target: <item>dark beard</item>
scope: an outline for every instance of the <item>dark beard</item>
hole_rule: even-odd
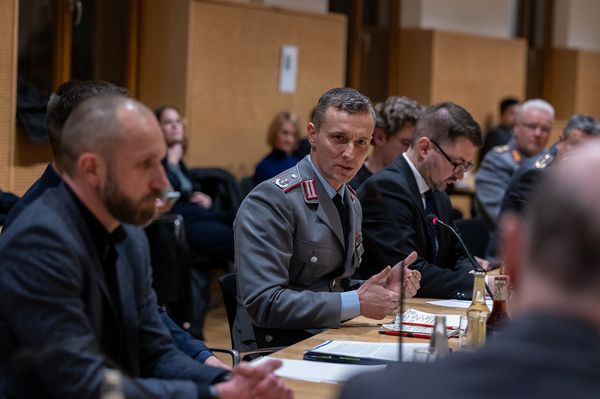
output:
[[[134,225],[144,225],[151,221],[154,216],[154,207],[146,209],[135,203],[129,198],[124,195],[109,172],[105,188],[100,193],[102,201],[109,212],[112,216],[121,222]],[[160,197],[161,191],[154,192],[143,198],[140,202],[147,199]]]

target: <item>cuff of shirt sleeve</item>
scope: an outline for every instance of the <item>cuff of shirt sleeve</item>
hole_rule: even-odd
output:
[[[360,315],[360,303],[357,291],[355,290],[351,291],[341,292],[341,312],[340,321],[343,321],[351,319]]]
[[[210,357],[214,355],[211,351],[207,349],[203,349],[194,356],[194,358],[202,363],[203,363]]]

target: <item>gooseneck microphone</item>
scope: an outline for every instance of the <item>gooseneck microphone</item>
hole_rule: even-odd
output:
[[[436,225],[440,225],[447,229],[451,231],[453,235],[457,238],[468,258],[473,267],[474,271],[479,272],[486,272],[473,257],[467,247],[464,243],[460,236],[453,227],[440,220],[436,215],[432,214],[427,214],[427,222]],[[493,301],[493,296],[489,287],[486,282],[485,284],[486,290],[489,296]]]

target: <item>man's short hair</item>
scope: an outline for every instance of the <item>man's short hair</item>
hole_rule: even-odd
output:
[[[592,178],[594,169],[600,168],[600,140],[595,140],[574,151],[573,156],[564,159],[555,167],[551,168],[545,173],[539,188],[536,192],[531,203],[526,210],[526,223],[529,240],[527,251],[528,262],[535,271],[566,291],[575,293],[596,292],[600,289],[600,246],[597,241],[600,236],[600,210],[597,199],[600,195],[600,185],[597,179]]]
[[[504,114],[510,107],[514,106],[519,104],[519,100],[513,97],[508,97],[503,99],[500,103],[500,115]]]
[[[483,140],[480,126],[464,108],[452,102],[443,102],[430,106],[421,113],[411,140],[412,147],[420,137],[426,137],[440,144],[448,142],[453,142],[460,137],[464,137],[470,141],[475,147],[481,147],[483,144]]]
[[[421,105],[415,101],[407,97],[390,96],[385,102],[383,106],[382,115],[385,122],[384,131],[386,138],[389,138],[409,124],[415,125],[422,111]]]
[[[596,119],[588,115],[580,114],[574,114],[569,120],[563,130],[563,138],[567,139],[573,129],[578,129],[590,136],[596,137],[600,135],[600,126]]]
[[[277,136],[281,128],[284,123],[289,122],[293,124],[295,129],[295,138],[298,139],[299,137],[299,131],[298,118],[293,112],[283,111],[276,114],[269,126],[267,133],[267,144],[274,149],[277,141]]]
[[[325,112],[332,107],[339,111],[342,111],[351,114],[370,113],[375,123],[376,117],[370,99],[356,90],[349,88],[335,88],[329,90],[320,97],[314,114],[312,122],[316,130],[318,130],[323,122]]]
[[[541,99],[532,99],[523,103],[519,109],[517,116],[518,120],[527,110],[532,109],[537,109],[547,113],[554,119],[555,115],[555,111],[552,105],[546,101]]]
[[[60,143],[62,134],[62,130],[70,114],[75,107],[84,100],[93,96],[104,93],[113,94],[127,97],[129,94],[126,89],[105,81],[96,81],[92,80],[88,81],[70,80],[60,85],[55,92],[51,94],[47,105],[46,120],[46,124],[49,134],[50,143],[56,158],[60,148]]]
[[[62,135],[60,155],[56,160],[62,170],[72,176],[77,161],[82,154],[89,151],[101,154],[106,160],[110,160],[111,156],[122,137],[123,123],[120,119],[119,110],[129,106],[147,110],[148,115],[152,116],[152,112],[136,100],[121,95],[109,94],[101,94],[88,98],[75,107],[64,126]]]

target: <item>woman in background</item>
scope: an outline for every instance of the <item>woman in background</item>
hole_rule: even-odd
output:
[[[256,185],[275,176],[296,164],[300,160],[292,155],[298,143],[299,135],[299,129],[296,115],[290,112],[279,112],[272,121],[269,127],[267,138],[267,143],[271,146],[272,150],[267,156],[260,161],[256,167],[253,179],[254,184]]]
[[[163,162],[168,179],[174,191],[178,191],[181,195],[171,209],[171,213],[182,215],[184,222],[186,242],[193,252],[211,263],[217,261],[225,263],[233,259],[233,234],[232,225],[234,212],[213,209],[211,197],[203,192],[198,182],[193,180],[183,160],[185,149],[185,139],[182,120],[179,111],[173,106],[164,106],[155,110],[155,114],[162,129],[167,147],[167,155]],[[189,332],[196,337],[202,337],[202,329],[208,298],[210,278],[210,270],[211,264],[203,265],[196,264],[191,271],[192,285],[192,318]]]

